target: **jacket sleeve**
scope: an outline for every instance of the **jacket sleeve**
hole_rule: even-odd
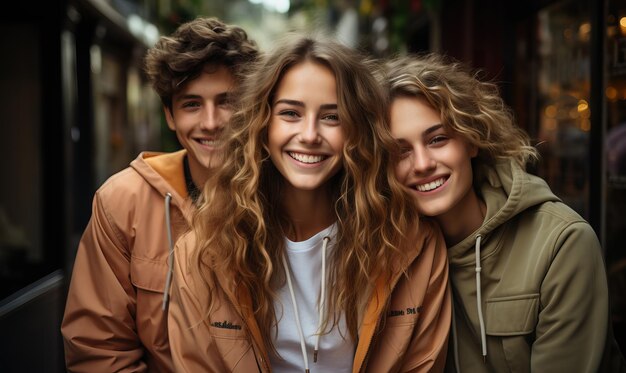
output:
[[[187,248],[194,246],[192,234],[186,234],[178,242],[175,249],[175,258],[174,271],[168,317],[168,328],[170,345],[175,371],[180,373],[185,372],[193,373],[200,372],[216,372],[220,370],[219,365],[214,359],[214,344],[205,321],[205,313],[200,302],[187,266],[188,261]]]
[[[144,352],[135,328],[136,295],[130,279],[130,255],[127,241],[112,222],[99,191],[94,198],[92,216],[81,239],[75,261],[61,330],[63,336],[67,369],[72,372],[103,372],[107,371],[138,372],[146,371],[146,365],[141,359]]]
[[[442,372],[445,366],[448,338],[451,322],[451,296],[448,284],[448,271],[447,250],[442,233],[438,227],[433,224],[431,234],[424,247],[422,255],[429,259],[430,273],[427,290],[423,301],[419,320],[415,327],[412,342],[407,351],[401,372]]]
[[[571,371],[582,372],[597,372],[602,356],[606,338],[609,311],[608,306],[608,289],[600,245],[592,228],[584,222],[570,224],[560,235],[555,248],[555,254],[541,286],[540,307],[535,341],[532,346],[531,361],[531,371],[536,372]]]

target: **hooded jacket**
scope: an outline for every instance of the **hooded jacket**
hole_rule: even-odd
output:
[[[502,162],[493,167],[479,168],[477,178],[483,181],[478,190],[488,209],[482,226],[472,234],[448,250],[450,266],[450,282],[453,290],[454,306],[453,324],[447,366],[447,371],[479,372],[598,372],[604,350],[609,316],[607,283],[601,248],[594,231],[586,221],[557,198],[542,179],[527,173],[513,162]]]
[[[451,302],[447,280],[448,270],[445,246],[441,232],[433,223],[423,222],[408,247],[414,248],[407,256],[407,261],[399,266],[400,270],[378,278],[361,319],[353,365],[353,372],[440,372],[444,369],[447,341],[451,318]],[[217,300],[207,318],[206,290],[207,286],[190,273],[189,255],[195,246],[195,235],[189,234],[181,238],[177,244],[172,297],[168,322],[174,363],[177,372],[270,372],[269,351],[262,341],[259,327],[252,313],[252,300],[250,292],[241,287],[237,287],[225,268],[219,269],[208,277],[212,296]],[[315,372],[315,363],[309,366]],[[325,358],[320,354],[319,359]]]
[[[173,372],[167,334],[167,311],[164,307],[164,292],[168,273],[169,233],[173,243],[180,234],[188,229],[189,214],[192,207],[185,184],[183,161],[186,154],[185,150],[168,154],[142,153],[125,169],[109,178],[94,195],[92,216],[79,243],[61,329],[63,335],[67,368],[71,372]]]

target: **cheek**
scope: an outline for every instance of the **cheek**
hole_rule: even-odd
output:
[[[229,121],[233,113],[233,110],[231,109],[221,109],[220,112],[220,117],[222,121],[224,124]]]
[[[271,151],[276,147],[278,134],[276,129],[277,125],[272,122],[270,122],[267,129],[267,148]]]
[[[410,170],[410,162],[408,158],[406,158],[399,161],[398,161],[394,169],[395,175],[398,180],[402,182],[405,182],[408,177]]]
[[[346,140],[344,132],[341,127],[336,127],[330,129],[324,136],[330,144],[333,149],[337,152],[342,152]]]

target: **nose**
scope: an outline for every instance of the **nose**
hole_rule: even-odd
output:
[[[209,131],[214,131],[223,127],[223,118],[221,117],[220,112],[216,106],[216,105],[212,103],[205,104],[205,109],[203,112],[201,120],[201,127]]]
[[[306,143],[310,143],[312,144],[317,143],[321,140],[320,137],[318,125],[317,121],[317,117],[313,115],[308,115],[302,123],[302,127],[300,133],[300,141]]]
[[[436,162],[432,155],[428,149],[424,147],[418,147],[414,151],[413,169],[415,173],[424,173],[433,170],[436,166]]]

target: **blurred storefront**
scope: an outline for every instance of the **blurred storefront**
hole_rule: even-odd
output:
[[[604,172],[602,193],[604,200],[602,213],[604,217],[603,233],[611,288],[614,299],[614,323],[618,329],[622,351],[626,350],[626,1],[613,1],[608,2],[606,25],[606,34],[607,40],[606,53],[604,98],[603,102],[605,115],[603,128],[602,159]]]
[[[160,103],[142,75],[143,55],[160,35],[153,23],[156,16],[142,1],[57,0],[39,3],[19,2],[15,4],[16,10],[0,15],[0,42],[6,53],[0,63],[0,119],[1,162],[3,177],[0,205],[0,327],[2,331],[0,361],[3,371],[65,371],[59,329],[65,299],[65,291],[78,240],[89,217],[94,190],[111,174],[123,168],[143,149],[162,149]]]

